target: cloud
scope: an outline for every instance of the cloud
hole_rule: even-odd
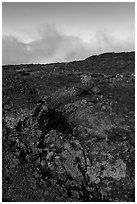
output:
[[[135,49],[134,45],[135,43],[134,34],[127,35],[126,37],[120,36],[116,37],[110,33],[102,31],[99,31],[92,35],[90,42],[86,43],[80,38],[76,36],[69,36],[60,32],[52,26],[47,26],[37,31],[39,32],[39,38],[28,43],[24,43],[19,39],[18,39],[13,36],[8,36],[4,35],[2,41],[2,64],[10,64],[33,63],[45,63],[61,61],[67,61],[83,59],[94,54],[98,54],[103,52],[114,51],[116,52],[121,51],[130,51]]]
[[[98,49],[104,51],[104,50],[111,51],[119,52],[120,51],[130,51],[135,49],[135,34],[133,33],[124,33],[115,35],[109,32],[105,31],[97,31],[96,34],[96,38],[97,42],[96,42],[98,45]]]
[[[28,63],[29,61],[29,56],[27,54],[26,49],[26,45],[23,43],[18,39],[12,36],[3,36],[2,41],[2,63],[5,64],[15,64],[26,63],[24,62]]]

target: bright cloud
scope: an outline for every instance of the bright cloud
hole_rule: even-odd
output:
[[[39,31],[39,38],[28,43],[24,43],[19,39],[13,36],[9,35],[4,35],[2,39],[2,64],[10,64],[33,63],[45,63],[63,61],[67,61],[83,59],[94,54],[105,52],[113,51],[117,52],[124,51],[130,51],[135,49],[135,38],[134,33],[127,34],[122,36],[116,36],[111,33],[104,31],[99,31],[92,35],[90,42],[86,42],[82,39],[76,36],[69,36],[59,31],[53,26],[47,26]]]

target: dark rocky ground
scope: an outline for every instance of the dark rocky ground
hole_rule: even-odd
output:
[[[3,173],[2,177],[3,181],[2,194],[3,192],[3,201],[12,202],[27,202],[50,201],[54,202],[71,201],[107,202],[118,201],[135,201],[135,194],[134,190],[135,186],[135,156],[134,152],[135,148],[135,116],[134,104],[135,100],[135,52],[129,53],[109,53],[91,57],[83,61],[64,63],[58,63],[46,65],[29,65],[3,66],[3,156],[3,161],[2,165]]]

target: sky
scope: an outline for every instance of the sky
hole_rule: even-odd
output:
[[[59,2],[2,2],[2,63],[5,64],[41,63],[62,62],[84,59],[90,56],[106,52],[135,51],[135,2]]]

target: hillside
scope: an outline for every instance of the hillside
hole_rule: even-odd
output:
[[[3,109],[3,165],[3,201],[22,202],[38,202],[42,201],[63,202],[113,202],[131,202],[135,201],[135,160],[135,73],[135,52],[107,53],[96,56],[89,57],[84,60],[65,63],[39,64],[6,65],[2,67]]]

